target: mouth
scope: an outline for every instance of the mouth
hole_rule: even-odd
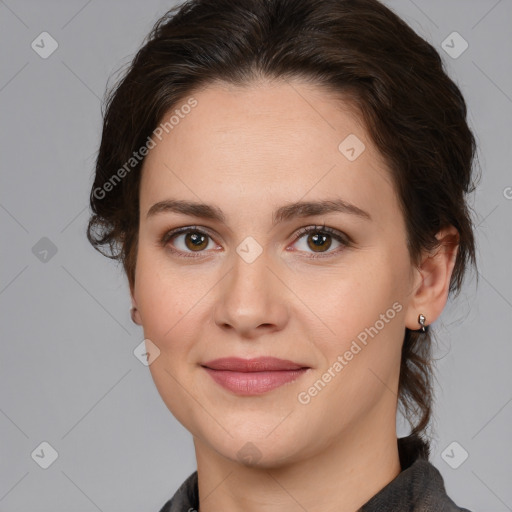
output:
[[[251,396],[265,393],[288,383],[295,381],[306,373],[310,367],[291,361],[270,357],[263,357],[252,359],[246,359],[232,357],[213,360],[201,365],[217,384],[230,391],[240,395]]]

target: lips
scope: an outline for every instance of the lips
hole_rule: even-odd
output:
[[[271,357],[261,357],[253,359],[246,359],[234,358],[223,358],[210,361],[201,365],[214,381],[224,388],[238,395],[244,395],[248,396],[262,394],[294,381],[307,372],[311,368],[295,362]]]
[[[262,357],[250,359],[246,359],[234,357],[216,359],[203,364],[201,365],[214,370],[224,370],[238,372],[253,372],[276,371],[299,370],[308,367],[289,360],[285,360],[273,357]]]

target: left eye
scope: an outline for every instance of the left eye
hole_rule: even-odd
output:
[[[315,226],[302,229],[297,235],[297,242],[294,243],[299,245],[299,250],[307,252],[310,250],[316,253],[321,254],[326,253],[332,246],[333,238],[339,247],[344,247],[349,245],[347,238],[341,233],[330,228]],[[332,253],[339,252],[335,249],[328,252],[329,256]]]

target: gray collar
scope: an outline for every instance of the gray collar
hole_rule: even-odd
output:
[[[401,468],[401,473],[366,502],[357,512],[471,512],[464,508],[460,508],[447,496],[442,476],[438,470],[428,460],[430,451],[428,443],[416,435],[409,436],[397,439]],[[163,506],[160,512],[190,512],[197,511],[199,507],[197,472],[196,470],[182,484],[171,499]]]

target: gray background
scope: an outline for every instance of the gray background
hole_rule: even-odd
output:
[[[0,82],[2,186],[0,196],[0,220],[2,228],[0,294],[2,341],[0,356],[0,511],[157,511],[196,466],[191,436],[173,417],[158,395],[148,370],[132,353],[143,338],[142,329],[130,322],[128,289],[120,266],[96,253],[85,238],[89,194],[101,129],[100,102],[111,74],[130,60],[157,18],[175,3],[171,1],[0,0],[1,74]],[[512,120],[512,72],[509,58],[512,53],[512,0],[448,1],[390,0],[385,2],[440,51],[449,71],[467,99],[470,123],[478,139],[482,181],[472,200],[476,213],[480,283],[477,289],[473,275],[457,300],[449,303],[437,325],[438,382],[431,460],[443,475],[448,493],[456,503],[476,511],[512,511],[512,444],[510,440],[512,409],[511,353],[512,275],[510,268],[512,201],[511,148]],[[30,46],[42,31],[48,31],[60,46],[51,56],[43,60]],[[42,469],[30,455],[45,440],[58,452],[58,457],[48,469]],[[442,47],[443,41],[456,30],[470,45],[457,59],[449,56]],[[441,456],[453,440],[458,443],[450,457],[455,461],[465,449],[470,456],[455,470]],[[40,252],[47,242],[46,236],[58,251],[54,254]],[[399,435],[406,434],[399,420]]]

